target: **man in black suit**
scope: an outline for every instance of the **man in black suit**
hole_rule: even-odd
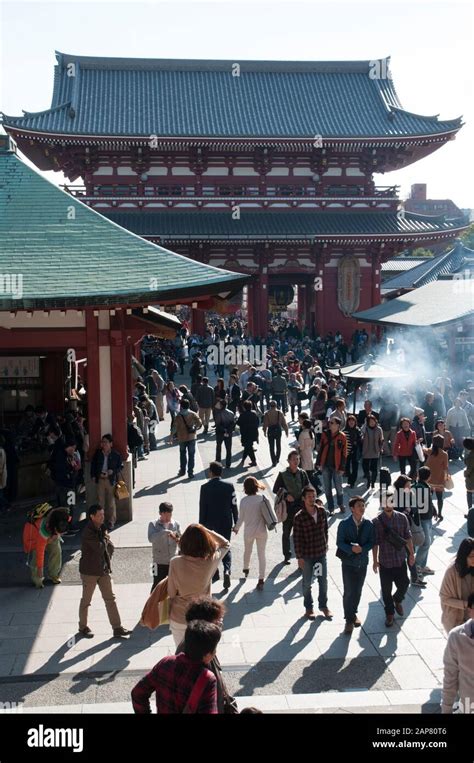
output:
[[[199,523],[220,534],[227,539],[231,539],[232,529],[238,519],[237,500],[235,490],[232,484],[221,479],[223,468],[220,462],[211,462],[209,469],[209,481],[201,487],[200,496],[200,504]],[[224,578],[224,589],[227,590],[230,586],[231,564],[232,558],[230,549],[223,558]],[[212,582],[219,580],[219,571],[217,570]]]

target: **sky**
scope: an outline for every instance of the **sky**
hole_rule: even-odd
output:
[[[457,138],[428,157],[402,170],[375,176],[377,185],[401,185],[401,198],[406,198],[413,183],[427,182],[429,199],[451,198],[460,208],[474,208],[472,149],[474,136],[472,65],[474,5],[468,0],[430,2],[426,0],[376,0],[364,2],[265,0],[217,0],[210,2],[195,0],[156,0],[150,3],[83,0],[61,0],[57,2],[31,2],[0,0],[0,110],[11,115],[20,115],[23,111],[41,111],[50,107],[56,50],[78,55],[160,58],[182,58],[242,60],[371,60],[390,56],[393,79],[403,107],[418,114],[439,114],[441,120],[463,116],[465,123]],[[60,173],[44,173],[55,183],[64,182]]]

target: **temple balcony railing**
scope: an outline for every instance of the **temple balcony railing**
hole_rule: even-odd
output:
[[[225,185],[221,184],[195,186],[182,184],[141,185],[133,184],[105,184],[92,186],[92,191],[83,185],[61,186],[68,192],[84,201],[92,201],[96,199],[127,199],[146,201],[184,198],[199,201],[222,199],[258,199],[259,201],[289,199],[318,201],[330,198],[338,198],[342,201],[359,200],[370,201],[379,199],[398,200],[399,186],[373,186],[332,184],[321,187],[285,184],[260,186],[256,185],[229,184]]]

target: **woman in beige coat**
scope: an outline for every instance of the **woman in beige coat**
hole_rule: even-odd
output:
[[[170,559],[168,578],[169,614],[170,629],[177,646],[182,642],[186,628],[186,621],[185,614],[191,600],[196,597],[204,595],[210,596],[212,579],[218,567],[221,560],[230,548],[230,544],[227,539],[215,532],[210,530],[199,524],[191,524],[185,530],[179,541],[180,554]]]
[[[465,538],[460,545],[455,559],[446,570],[440,589],[440,594],[442,613],[442,624],[448,634],[456,626],[462,625],[468,619],[467,608],[467,601],[470,594],[474,593],[474,538]]]

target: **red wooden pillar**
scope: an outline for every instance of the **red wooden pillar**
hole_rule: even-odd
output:
[[[205,336],[205,312],[199,309],[193,308],[191,312],[191,316],[192,332],[201,336]]]
[[[326,329],[324,315],[325,317],[325,301],[326,297],[330,303],[329,295],[327,294],[328,286],[328,280],[327,275],[322,275],[322,288],[314,292],[315,297],[315,331],[318,336],[323,337],[325,334]],[[329,303],[327,308],[331,309]]]
[[[303,331],[307,324],[307,289],[306,285],[302,284],[298,284],[297,309],[297,322],[299,330]]]
[[[133,390],[132,365],[132,357],[133,345],[127,343],[125,347],[126,376],[127,405],[127,415],[131,415],[133,407],[133,403],[132,399],[133,395]]]
[[[128,408],[127,361],[129,354],[127,350],[124,328],[124,317],[121,311],[115,316],[111,317],[111,326],[110,335],[111,343],[110,348],[111,370],[112,433],[115,448],[119,451],[125,460],[127,456],[127,422]]]
[[[268,280],[267,268],[264,268],[264,270],[260,275],[256,297],[256,303],[258,319],[257,334],[260,338],[266,338],[268,331],[268,317],[269,307]]]
[[[255,336],[258,332],[257,304],[256,301],[256,283],[254,282],[247,285],[247,312],[248,332],[251,337]]]
[[[86,346],[87,368],[87,403],[88,427],[90,444],[89,455],[93,454],[99,445],[101,438],[100,376],[99,353],[99,340],[98,319],[94,315],[93,310],[86,309]]]

